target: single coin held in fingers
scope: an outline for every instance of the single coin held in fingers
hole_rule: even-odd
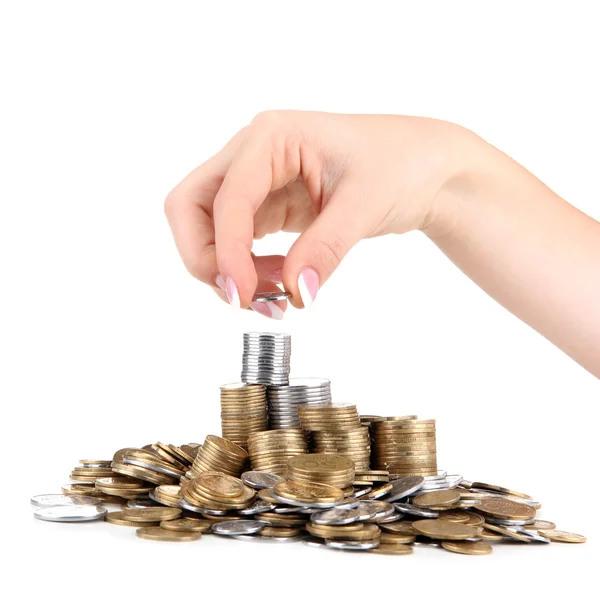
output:
[[[260,292],[255,294],[251,302],[260,302],[264,303],[269,302],[284,301],[291,297],[291,293],[284,291],[278,292]]]

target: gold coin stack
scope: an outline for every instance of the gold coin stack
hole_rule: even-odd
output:
[[[96,479],[103,477],[109,477],[113,474],[111,467],[111,460],[106,460],[84,459],[79,461],[78,465],[74,467],[69,477],[74,481],[85,483],[95,483]]]
[[[330,404],[332,405],[298,406],[298,412],[302,427],[305,431],[314,432],[346,432],[355,431],[361,427],[360,419],[355,405],[347,404]]]
[[[197,507],[209,510],[237,510],[247,508],[255,498],[255,491],[243,483],[240,479],[219,472],[206,472],[198,475],[183,490],[182,495],[187,502]]]
[[[153,449],[159,447],[155,445],[142,448],[125,448],[116,452],[111,463],[112,469],[115,473],[152,483],[156,485],[167,485],[176,483],[179,478],[185,474],[187,466],[161,448],[160,453]]]
[[[115,496],[126,499],[136,499],[148,497],[149,492],[153,491],[154,487],[146,482],[138,479],[124,476],[115,476],[96,479],[95,488],[101,492],[109,496]]]
[[[248,444],[248,437],[251,433],[268,430],[266,387],[262,385],[252,385],[241,383],[234,383],[221,386],[221,414],[222,436],[247,450]]]
[[[278,429],[274,430],[254,433],[249,436],[248,440],[249,452],[252,469],[256,471],[265,471],[283,476],[285,475],[288,462],[290,458],[309,453],[305,433],[300,429]]]
[[[291,481],[298,482],[317,483],[329,485],[342,489],[351,487],[355,476],[355,469],[354,464],[351,460],[344,456],[329,454],[307,454],[309,455],[297,456],[290,459],[287,464],[286,478]]]
[[[182,496],[181,491],[181,486],[177,485],[161,485],[154,489],[151,494],[152,499],[161,504],[166,506],[178,508],[179,506],[179,502]]]
[[[240,446],[224,438],[208,434],[203,445],[199,447],[190,472],[186,474],[185,480],[193,479],[203,472],[220,472],[238,478],[245,469],[248,457],[248,453]]]
[[[391,475],[400,476],[437,476],[436,434],[435,420],[419,420],[414,416],[402,418],[396,417],[372,424],[374,431],[374,444],[372,448],[372,461],[374,469],[388,470]]]
[[[339,432],[323,431],[315,431],[312,435],[312,452],[316,453],[335,454],[347,457],[353,461],[357,469],[368,469],[370,464],[370,443],[369,428],[364,426],[360,426],[350,431]]]
[[[353,461],[357,468],[366,469],[370,464],[370,445],[369,428],[362,425],[355,405],[345,404],[332,404],[319,406],[305,406],[299,407],[298,411],[303,428],[312,434],[311,452],[318,453],[334,454],[345,456]]]

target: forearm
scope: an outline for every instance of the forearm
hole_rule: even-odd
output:
[[[458,169],[436,198],[434,208],[435,218],[425,232],[455,264],[489,294],[509,310],[551,341],[596,376],[600,378],[600,224],[563,200],[530,173],[498,150],[469,134],[464,134],[467,167]]]

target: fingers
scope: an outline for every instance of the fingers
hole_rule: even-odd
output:
[[[319,289],[330,276],[350,249],[365,236],[367,225],[362,217],[365,213],[365,201],[357,195],[347,183],[338,188],[319,216],[292,246],[284,262],[283,281],[286,289],[292,293],[291,303],[298,308],[310,306],[315,299]]]
[[[226,282],[226,289],[231,304],[247,308],[257,287],[258,277],[251,254],[251,250],[254,236],[254,215],[271,191],[280,188],[297,178],[300,172],[300,161],[298,148],[292,141],[291,146],[284,127],[271,131],[267,128],[254,127],[252,135],[248,137],[233,161],[218,192],[214,202],[214,218],[217,265]]]

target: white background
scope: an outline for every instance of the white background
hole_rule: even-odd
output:
[[[19,596],[35,591],[53,599],[74,591],[89,598],[156,592],[304,597],[314,592],[354,595],[441,590],[446,598],[473,593],[494,597],[567,590],[575,594],[593,582],[591,568],[598,560],[596,448],[600,387],[597,380],[485,295],[419,233],[364,242],[354,249],[307,312],[290,310],[282,323],[232,309],[187,274],[175,250],[161,207],[166,194],[186,173],[217,150],[259,111],[272,108],[425,115],[459,122],[507,152],[580,209],[600,219],[598,177],[600,125],[597,74],[600,44],[590,3],[304,2],[6,2],[0,12],[1,102],[0,123],[0,237],[2,268],[2,480],[3,548],[11,552],[4,587],[19,583]],[[301,545],[250,545],[206,536],[198,544],[162,545],[135,539],[133,530],[101,524],[74,526],[34,522],[29,504],[31,494],[57,492],[80,457],[109,457],[120,447],[163,441],[172,443],[201,442],[207,433],[219,433],[218,385],[239,379],[242,332],[250,330],[279,330],[293,333],[293,373],[331,377],[336,400],[357,403],[362,413],[413,414],[438,420],[439,465],[468,478],[487,480],[528,492],[544,503],[541,514],[564,529],[589,535],[583,546],[501,546],[489,557],[463,557],[419,546],[412,557],[360,556],[314,550]],[[282,235],[257,243],[257,253],[285,252],[294,236]]]

